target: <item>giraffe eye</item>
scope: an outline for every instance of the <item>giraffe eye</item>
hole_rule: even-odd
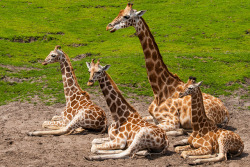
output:
[[[57,56],[53,54],[50,56],[55,57]]]
[[[123,17],[126,19],[129,19],[130,17],[131,16],[127,15]]]

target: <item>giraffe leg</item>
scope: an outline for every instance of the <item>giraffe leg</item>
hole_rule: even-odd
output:
[[[149,122],[153,122],[153,120],[154,120],[152,116],[145,116],[147,117],[143,117],[142,119]]]
[[[148,138],[145,136],[149,136],[147,135],[152,133],[152,132],[146,128],[141,128],[141,130],[136,135],[130,146],[125,150],[121,152],[118,154],[100,155],[87,157],[84,157],[88,160],[100,160],[111,159],[115,159],[128,158],[129,156],[133,156],[132,157],[140,150],[148,149],[148,146],[153,142],[155,141],[149,140],[151,141],[147,141]],[[164,154],[166,151],[168,147],[168,141],[166,141],[165,146],[162,151],[162,144],[163,143],[159,144],[159,149],[161,150],[160,154]],[[154,135],[149,135],[152,136]],[[146,141],[148,142],[145,142]]]
[[[44,121],[42,125],[43,128],[47,128],[55,130],[62,129],[60,128],[67,126],[62,122],[64,121]]]
[[[175,152],[177,153],[181,153],[179,152],[184,151],[191,150],[192,149],[190,145],[185,145],[187,146],[181,146],[175,147]]]
[[[217,157],[205,159],[198,159],[196,160],[192,163],[189,164],[196,164],[194,165],[208,162],[217,162],[222,161],[228,159],[226,157],[226,153],[222,154],[224,153],[219,153],[219,155]]]
[[[187,135],[188,133],[183,129],[178,129],[174,131],[168,131],[166,132],[167,136],[178,136]]]
[[[51,135],[62,135],[72,132],[72,130],[76,129],[82,126],[81,125],[80,123],[82,119],[81,115],[79,114],[80,115],[76,115],[73,119],[66,127],[62,127],[62,125],[65,125],[64,121],[46,121],[50,123],[50,125],[56,125],[61,128],[57,130],[46,131],[42,131],[28,132],[29,137],[30,136],[34,136]]]
[[[200,147],[200,148],[188,151],[184,151],[181,153],[181,157],[185,159],[189,157],[189,156],[204,155],[211,154],[212,152],[212,147],[210,146],[206,147]]]
[[[170,120],[170,118],[167,118],[160,123],[161,124],[156,125],[166,131],[167,136],[176,136],[187,135],[187,132],[183,129],[179,128],[180,124],[179,119],[174,117],[174,120]]]
[[[62,120],[62,116],[53,116],[51,120],[52,121],[58,121]]]
[[[217,154],[210,154],[206,155],[200,155],[194,156],[190,156],[187,158],[194,159],[202,159],[213,158],[217,156]]]
[[[94,139],[92,142],[92,144],[101,144],[110,140],[109,138],[96,138],[98,139]]]
[[[184,139],[182,140],[177,142],[173,145],[174,147],[181,146],[188,145],[188,139]]]
[[[111,141],[105,142],[101,144],[95,145],[97,144],[92,145],[91,150],[92,153],[99,154],[107,153],[108,154],[112,153],[112,151],[122,149],[124,149],[126,145],[126,141],[127,139],[123,138],[125,139],[115,139]]]
[[[129,158],[129,155],[134,154],[139,151],[142,146],[140,145],[143,145],[143,142],[141,142],[143,137],[144,137],[144,134],[141,130],[135,137],[133,141],[129,147],[125,150],[117,154],[101,155],[86,157],[85,158],[85,159],[90,160],[99,160],[112,159],[116,159]]]
[[[70,132],[72,130],[66,127],[65,127],[63,128],[62,128],[58,130],[46,131],[42,131],[28,132],[28,135],[31,136],[35,136],[50,135],[62,135]]]

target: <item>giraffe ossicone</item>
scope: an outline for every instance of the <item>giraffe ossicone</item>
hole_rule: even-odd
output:
[[[148,79],[152,88],[154,95],[154,100],[149,107],[149,112],[151,116],[144,118],[146,120],[154,120],[155,124],[167,131],[168,135],[175,135],[182,134],[184,131],[179,128],[187,129],[191,129],[191,99],[189,95],[184,98],[178,98],[179,92],[183,91],[185,84],[176,74],[172,74],[164,63],[158,47],[152,34],[148,26],[144,20],[141,16],[146,12],[144,11],[138,11],[132,8],[133,4],[128,3],[125,9],[120,11],[118,15],[112,22],[107,25],[106,30],[110,30],[110,32],[114,32],[119,29],[126,28],[132,26],[136,29],[137,36],[138,36],[142,46],[145,58]],[[203,93],[204,103],[207,117],[213,121],[217,124],[227,125],[229,118],[229,114],[226,107],[224,105],[219,99],[208,94]]]
[[[184,146],[179,146],[174,149],[178,153],[182,152],[180,157],[187,158],[198,158],[192,164],[197,164],[209,162],[216,162],[224,160],[227,160],[227,152],[233,156],[239,156],[243,152],[244,146],[243,142],[238,134],[231,131],[222,129],[217,127],[215,123],[207,118],[204,107],[202,93],[199,87],[202,82],[196,83],[194,79],[190,78],[188,83],[187,83],[183,92],[180,92],[179,96],[182,98],[186,96],[191,95],[191,103],[192,109],[191,116],[192,116],[191,120],[193,132],[188,139],[188,145]]]
[[[99,59],[95,64],[93,59],[91,63],[86,62],[90,76],[89,80],[87,84],[91,87],[95,81],[98,81],[106,101],[111,113],[113,121],[108,130],[109,138],[93,139],[92,144],[91,152],[99,154],[110,154],[108,155],[98,155],[94,156],[86,157],[86,159],[91,160],[97,160],[112,159],[125,158],[130,156],[134,156],[138,151],[145,150],[155,153],[161,154],[165,154],[168,148],[168,139],[166,134],[164,130],[155,125],[151,124],[144,120],[142,118],[138,112],[125,100],[115,83],[111,78],[106,71],[110,68],[110,65],[102,66],[101,67]]]
[[[46,58],[42,64],[45,65],[57,62],[61,63],[60,64],[63,82],[64,90],[66,101],[66,108],[62,111],[60,116],[54,116],[51,121],[45,121],[42,126],[45,128],[58,129],[50,131],[40,131],[30,132],[27,134],[31,136],[52,135],[60,135],[70,133],[80,128],[85,129],[95,130],[104,132],[107,127],[107,120],[105,112],[101,108],[95,104],[90,100],[89,94],[81,89],[78,83],[69,58],[62,50],[60,50],[61,46],[56,46],[54,50],[50,52],[50,53]]]

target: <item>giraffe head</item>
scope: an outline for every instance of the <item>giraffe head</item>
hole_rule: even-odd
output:
[[[134,26],[135,27],[138,22],[140,17],[146,12],[145,10],[139,11],[134,10],[136,9],[132,9],[133,4],[129,3],[128,3],[125,9],[120,11],[118,15],[112,22],[107,25],[106,30],[110,30],[110,32],[114,32],[119,29],[126,28],[130,26]]]
[[[86,64],[88,68],[89,74],[90,72],[90,77],[88,82],[87,84],[88,86],[92,86],[96,80],[97,80],[101,77],[105,70],[106,72],[110,67],[110,65],[108,65],[104,66],[104,67],[100,65],[100,60],[97,61],[97,63],[94,63],[94,59],[93,58],[91,63],[87,62],[86,63]]]
[[[62,56],[63,54],[64,53],[60,50],[58,50],[62,47],[58,45],[57,45],[53,51],[52,50],[48,56],[47,56],[42,64],[45,65],[57,62],[59,62],[61,54]]]
[[[179,94],[180,99],[181,98],[185,96],[190,95],[195,92],[195,91],[202,83],[202,81],[201,81],[197,83],[196,82],[196,78],[194,77],[189,77],[189,79],[187,83],[184,88],[184,91]]]

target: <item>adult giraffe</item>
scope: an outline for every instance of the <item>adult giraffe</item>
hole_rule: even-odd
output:
[[[118,15],[106,28],[106,30],[110,30],[110,32],[114,32],[119,29],[126,28],[132,25],[136,30],[137,36],[139,37],[143,50],[145,58],[148,77],[150,83],[153,90],[154,96],[154,100],[149,107],[149,112],[153,119],[156,124],[160,127],[167,131],[173,131],[168,133],[168,135],[174,135],[183,134],[183,130],[178,128],[182,127],[182,128],[186,129],[191,129],[191,97],[187,96],[181,99],[178,96],[181,91],[183,91],[185,84],[176,74],[172,74],[164,63],[163,60],[153,36],[150,31],[148,26],[141,16],[147,11],[137,11],[134,9],[132,9],[132,4],[128,3],[125,9],[120,11]],[[229,114],[226,107],[224,105],[219,99],[207,94],[203,93],[204,101],[206,112],[208,118],[213,121],[217,124],[227,124],[229,120]]]

